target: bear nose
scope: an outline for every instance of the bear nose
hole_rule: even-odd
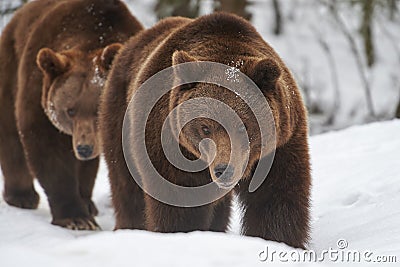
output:
[[[231,178],[233,177],[234,171],[234,167],[231,166],[227,164],[218,164],[214,169],[214,173],[218,180],[217,182],[223,184],[228,184],[232,183]]]
[[[87,158],[91,156],[93,152],[93,146],[87,145],[78,145],[77,147],[77,151],[79,155],[83,158]]]

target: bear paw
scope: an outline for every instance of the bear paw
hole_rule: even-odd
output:
[[[52,221],[52,224],[55,225],[59,226],[72,230],[101,230],[100,226],[99,226],[93,218],[66,218],[64,219],[56,219]]]
[[[37,192],[33,189],[25,191],[18,191],[10,192],[6,190],[3,195],[4,199],[9,205],[25,209],[36,209],[38,206],[40,197],[39,196]]]

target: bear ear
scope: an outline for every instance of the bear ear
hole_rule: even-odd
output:
[[[262,59],[255,63],[255,64],[251,70],[249,75],[261,90],[267,90],[274,89],[277,81],[281,75],[281,70],[277,63],[274,60],[270,59]]]
[[[67,71],[69,67],[69,60],[66,56],[56,52],[49,48],[43,48],[38,52],[37,57],[37,64],[43,73],[48,75],[53,79]]]
[[[111,69],[112,64],[115,57],[119,51],[123,46],[122,44],[118,43],[114,43],[110,45],[109,45],[103,49],[102,53],[101,54],[101,64],[102,68],[108,71]]]
[[[200,77],[205,77],[208,72],[201,64],[196,64],[200,61],[184,51],[175,51],[172,56],[172,63],[174,68],[175,84],[183,84],[177,87],[179,91],[183,91],[191,89],[196,85],[196,81],[198,81]],[[192,64],[179,65],[184,63],[194,63]]]
[[[183,51],[176,51],[173,53],[172,60],[172,64],[175,65],[176,65],[189,62],[193,62],[197,61],[196,58],[193,57],[188,54],[187,52]]]

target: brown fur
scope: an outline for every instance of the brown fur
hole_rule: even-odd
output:
[[[52,223],[74,229],[96,229],[97,225],[93,218],[97,211],[91,197],[98,166],[98,156],[101,151],[97,132],[97,117],[98,101],[114,57],[121,47],[121,43],[142,29],[141,25],[129,12],[126,6],[118,0],[39,0],[27,4],[18,11],[2,33],[0,43],[0,103],[2,110],[0,117],[0,162],[5,179],[4,198],[10,205],[31,209],[37,207],[39,198],[33,186],[33,177],[37,177],[47,194],[53,218]]]
[[[248,193],[248,187],[260,154],[266,148],[262,147],[253,115],[233,93],[221,87],[207,84],[194,84],[175,88],[159,100],[149,117],[146,125],[146,147],[153,165],[163,177],[177,184],[187,186],[196,186],[217,180],[212,170],[218,165],[229,162],[230,148],[230,141],[225,131],[220,129],[216,123],[208,119],[198,118],[186,124],[179,137],[182,153],[189,159],[199,158],[198,142],[205,137],[210,138],[217,144],[217,155],[208,170],[192,173],[182,171],[170,164],[163,153],[160,136],[162,126],[171,109],[187,99],[201,96],[219,99],[234,109],[242,120],[251,136],[250,149],[250,158],[244,175],[235,189],[244,210],[243,227],[243,234],[284,242],[292,246],[304,248],[307,242],[309,227],[309,206],[310,172],[306,112],[297,86],[290,72],[275,51],[268,45],[248,22],[235,16],[222,13],[217,13],[193,20],[178,18],[170,18],[162,21],[152,28],[131,39],[116,60],[115,66],[110,75],[100,109],[100,129],[106,161],[110,169],[110,179],[112,186],[113,200],[117,216],[117,228],[145,228],[154,231],[167,232],[201,230],[226,231],[229,220],[231,201],[231,193],[214,203],[194,208],[173,207],[162,203],[145,194],[143,203],[143,194],[130,175],[123,158],[120,136],[123,118],[128,102],[142,83],[156,73],[172,65],[193,61],[211,61],[227,64],[240,59],[245,62],[239,69],[251,78],[259,87],[270,105],[275,121],[277,140],[276,156],[271,170],[262,185],[253,193]],[[141,171],[144,167],[143,156],[136,155],[133,147],[132,161],[146,187],[146,172]],[[238,157],[233,161],[236,169],[243,166],[243,159]],[[235,151],[240,156],[244,151]],[[185,110],[178,109],[181,113],[185,114]]]

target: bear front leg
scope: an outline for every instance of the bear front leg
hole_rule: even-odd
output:
[[[0,116],[0,163],[4,179],[4,189],[3,196],[5,201],[10,205],[27,209],[36,209],[39,202],[39,196],[34,188],[33,182],[33,178],[29,171],[25,158],[24,152],[16,126],[15,109],[12,87],[15,88],[15,77],[17,70],[15,61],[11,55],[12,51],[8,51],[6,62],[3,56],[0,60],[3,64],[0,64],[0,105],[1,109]],[[6,55],[6,50],[5,48],[2,55]],[[4,74],[9,73],[9,75]]]
[[[94,230],[99,228],[92,215],[90,215],[88,209],[79,192],[79,183],[77,175],[78,160],[75,158],[71,144],[71,137],[60,133],[44,118],[42,120],[38,119],[33,127],[21,127],[23,145],[26,153],[29,166],[32,172],[37,178],[44,189],[47,196],[52,215],[52,224],[75,230]]]
[[[98,210],[96,206],[92,200],[92,194],[98,170],[99,162],[99,158],[97,158],[87,161],[78,161],[77,164],[78,166],[77,171],[77,175],[79,179],[79,189],[80,195],[87,207],[89,214],[93,216],[98,216]]]
[[[171,206],[158,201],[145,193],[146,219],[147,230],[166,233],[179,232],[188,232],[200,230],[201,231],[205,231],[209,230],[212,218],[213,210],[212,204],[192,208]]]
[[[277,149],[272,167],[267,177],[262,184],[255,192],[249,193],[248,188],[249,183],[243,183],[240,188],[239,197],[243,205],[244,210],[242,230],[244,235],[259,237],[269,240],[283,242],[293,247],[305,249],[309,236],[309,193],[311,180],[308,151],[307,145],[290,142],[282,147]]]
[[[213,215],[213,217],[209,231],[219,232],[225,232],[228,230],[230,219],[232,208],[232,192],[233,194],[232,190],[219,200],[217,202],[214,208]]]
[[[4,178],[4,189],[3,196],[5,201],[10,205],[21,208],[28,209],[36,209],[39,202],[39,196],[34,188],[33,182],[33,178],[29,171],[25,158],[21,143],[16,129],[16,125],[5,123],[5,120],[2,119],[7,116],[12,117],[11,112],[0,112],[0,137],[0,163]]]
[[[143,191],[136,183],[129,173],[124,163],[117,162],[111,164],[116,164],[120,166],[109,166],[109,173],[112,195],[113,206],[115,210],[116,224],[115,229],[134,229],[145,230],[145,224],[144,213],[145,207]]]

